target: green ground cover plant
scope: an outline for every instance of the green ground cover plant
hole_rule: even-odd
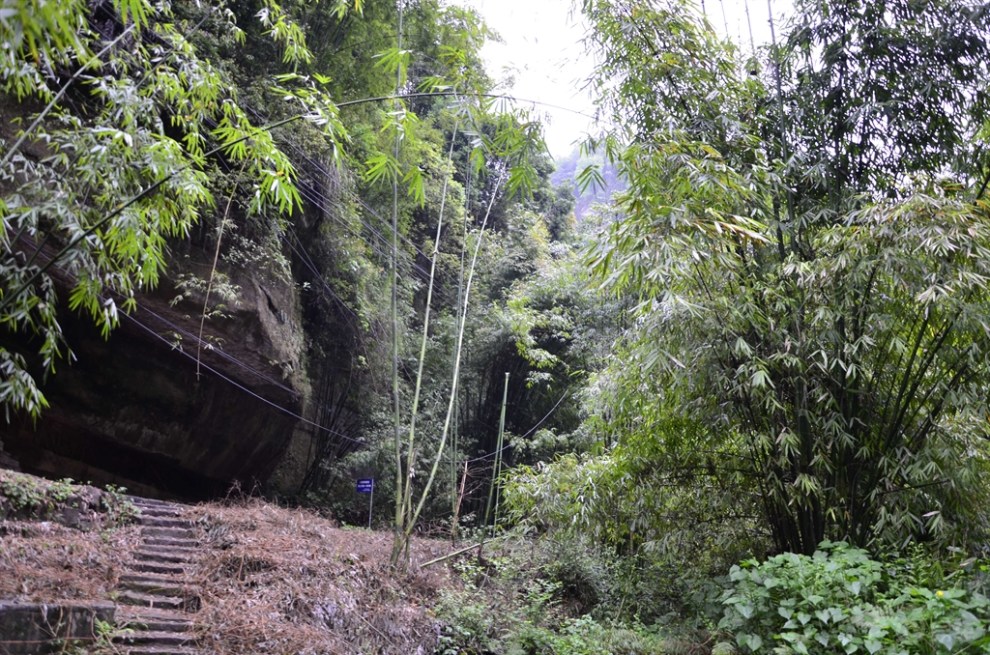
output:
[[[971,559],[953,575],[937,580],[927,571],[902,560],[887,563],[874,559],[865,551],[841,542],[824,542],[813,555],[781,554],[762,562],[747,560],[730,570],[731,585],[721,597],[726,610],[719,627],[731,633],[742,652],[809,655],[854,654],[928,655],[990,652],[990,602],[983,594],[973,590],[974,572],[981,571]]]

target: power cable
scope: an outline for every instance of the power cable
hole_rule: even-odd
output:
[[[316,206],[327,206],[332,200],[311,185],[302,184],[297,187],[301,196]],[[369,242],[346,221],[331,211],[330,218],[342,226],[358,238],[363,240],[372,250],[384,259],[391,256],[382,249]],[[319,163],[307,156],[297,145],[290,141],[282,141],[293,150],[293,154],[300,159],[304,160],[325,176],[331,173]],[[363,219],[357,218],[363,227],[384,246],[391,244],[389,238],[373,225]],[[418,263],[413,255],[405,251],[400,251],[402,256],[408,258],[411,269],[418,273],[420,280],[425,282],[428,278],[428,272]],[[382,216],[359,196],[354,196],[357,203],[366,211],[391,229]],[[400,233],[399,238],[407,245],[425,258],[429,258],[424,251],[413,243],[409,238]],[[445,289],[440,288],[438,295],[449,303],[453,300]]]
[[[331,219],[341,225],[357,238],[361,240],[378,255],[384,259],[389,257],[382,247],[368,241],[344,219],[331,213]],[[406,251],[400,251],[401,256],[407,259],[407,263],[411,270],[418,273],[417,277],[423,282],[428,281],[428,272],[416,262],[414,255]],[[301,196],[315,205],[320,205],[319,199],[329,200],[318,191],[308,190],[304,184],[299,187]],[[387,237],[370,224],[359,218],[359,222],[384,246],[388,243]],[[360,198],[356,197],[357,202],[368,212],[381,219],[379,214]],[[450,303],[453,299],[447,290],[440,288],[437,292],[438,297]],[[418,252],[423,253],[418,247],[413,246]],[[297,236],[297,243],[303,247]]]
[[[277,387],[289,393],[296,393],[296,391],[286,386],[277,380],[258,370],[220,349],[214,348],[210,350],[227,361],[236,365],[264,381]],[[189,338],[195,342],[198,341],[209,347],[211,345],[197,336],[147,307],[143,305],[139,309],[149,314],[165,325],[173,329],[176,333]]]
[[[291,149],[295,158],[306,163],[324,176],[330,176],[331,172],[323,163],[318,161],[305,152],[296,142],[284,139],[278,139]],[[314,204],[320,206],[327,206],[332,200],[315,188],[315,184],[310,188],[304,186],[300,188],[300,193]],[[390,231],[391,227],[388,221],[369,205],[359,196],[354,197],[363,208],[380,221],[383,226]],[[381,231],[365,221],[359,219],[363,226],[383,242],[390,245],[389,237],[385,236]],[[406,245],[428,260],[429,256],[410,239],[406,236],[400,233],[398,238]],[[247,108],[254,117],[263,121],[267,121],[267,117],[252,108]],[[418,267],[423,274],[427,273],[422,267]]]
[[[258,394],[247,387],[203,362],[201,366],[216,376],[280,412],[298,420],[303,423],[358,445],[368,445],[363,439],[357,439],[314,422],[273,401]],[[171,347],[171,342],[137,319],[129,314],[124,312],[124,316],[136,325]],[[179,353],[191,360],[195,360],[194,356],[180,349]]]
[[[570,392],[566,391],[544,417],[542,418],[532,427],[525,433],[518,438],[524,439],[534,433],[541,425],[547,421],[568,396]],[[510,448],[510,444],[506,444],[501,449],[470,459],[466,460],[466,463],[471,463],[483,460],[491,457]]]
[[[325,176],[329,176],[330,172],[324,165],[311,157],[297,144],[293,141],[280,138],[276,137],[284,146],[288,146],[293,152],[294,157],[307,163]],[[325,207],[331,204],[331,199],[316,189],[315,180],[313,185],[297,184],[297,189],[301,196],[314,205],[321,207]],[[379,230],[369,223],[359,218],[359,222],[384,244],[390,245],[390,239]],[[358,203],[390,229],[390,225],[373,209],[359,197],[355,197]],[[401,241],[426,258],[428,256],[408,238],[400,233],[398,236]],[[360,239],[364,239],[361,235],[354,231],[351,226],[331,212],[331,218],[356,235]],[[250,106],[245,106],[245,111],[250,114],[256,119],[266,121],[267,117]],[[380,248],[371,247],[373,250],[387,260],[391,255]],[[424,281],[427,273],[421,266],[417,265],[413,259],[412,266],[422,274]],[[209,118],[205,120],[207,126],[215,127],[217,124],[215,120]],[[407,252],[401,251],[402,256],[411,256]]]
[[[358,238],[363,240],[373,251],[384,259],[390,256],[381,248],[369,242],[346,221],[331,212],[330,218],[342,226]],[[400,251],[401,256],[408,259],[407,263],[411,270],[418,274],[417,276],[423,283],[428,280],[429,272],[418,263],[414,255],[406,251]],[[318,191],[307,188],[307,185],[299,185],[300,195],[315,205],[321,205],[321,199],[324,203],[330,200]],[[380,231],[368,222],[358,218],[358,220],[380,244],[385,245],[389,243],[388,238]],[[382,217],[374,209],[359,197],[355,196],[356,201],[367,212],[382,221]],[[450,304],[453,300],[451,293],[442,287],[438,287],[436,291],[438,297]],[[406,237],[400,234],[400,238],[426,259],[426,254]]]
[[[337,301],[338,305],[352,316],[357,319],[357,313],[332,289],[323,276],[317,269],[309,254],[303,246],[297,234],[292,230],[287,231],[298,245],[298,247],[289,240],[283,235],[283,239],[297,257],[319,282],[324,291]]]

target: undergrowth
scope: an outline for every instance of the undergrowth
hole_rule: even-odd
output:
[[[731,585],[721,598],[726,608],[720,627],[730,633],[743,653],[773,652],[778,655],[829,655],[833,653],[862,654],[918,655],[990,653],[990,601],[986,596],[989,567],[973,558],[951,563],[936,559],[916,548],[905,556],[887,561],[874,560],[866,551],[840,543],[824,542],[813,556],[784,553],[760,563],[750,559],[731,569]]]
[[[497,550],[475,552],[454,564],[463,585],[443,590],[435,611],[442,625],[437,653],[445,655],[493,653],[501,655],[670,655],[708,652],[706,634],[679,623],[665,622],[661,616],[642,617],[633,612],[638,603],[620,600],[633,586],[628,576],[638,573],[625,562],[604,554],[586,542],[574,540],[532,539],[522,536],[506,540]]]

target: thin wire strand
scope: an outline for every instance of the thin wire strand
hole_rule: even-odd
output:
[[[564,393],[547,414],[525,433],[517,438],[524,439],[532,434],[552,416],[557,409],[568,396],[570,393],[569,391]],[[512,444],[505,444],[502,448],[480,456],[466,460],[466,463],[471,463],[483,460],[494,456],[500,452],[504,451],[510,448]]]
[[[245,363],[221,349],[211,348],[211,351],[227,361],[236,365],[264,381],[292,394],[298,393],[295,390],[286,386],[277,380]],[[141,305],[140,310],[150,315],[182,336],[188,337],[195,342],[198,338],[197,336],[147,307],[148,306]],[[204,345],[210,346],[204,341]]]
[[[229,377],[209,365],[204,363],[202,367],[228,383],[273,408],[301,422],[355,444],[362,445],[368,445],[364,440],[351,437],[345,434],[319,424],[298,414],[274,401],[260,395],[244,385]],[[145,324],[129,314],[123,315],[136,325],[171,347],[172,345],[170,341]],[[194,360],[193,356],[180,349],[179,353],[187,358]]]

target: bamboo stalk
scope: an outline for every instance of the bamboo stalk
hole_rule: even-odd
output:
[[[393,180],[392,234],[391,271],[391,329],[392,352],[391,373],[393,405],[394,452],[396,470],[395,507],[395,540],[391,557],[391,561],[394,566],[399,558],[400,535],[404,532],[403,517],[404,519],[402,492],[403,478],[399,379],[398,374],[399,344],[398,297],[398,180],[396,176]],[[400,0],[398,7],[397,47],[400,52],[402,48],[403,14],[403,6]],[[394,157],[398,160],[402,136],[397,132],[395,136],[394,149]],[[401,91],[401,65],[396,72],[396,96]],[[400,105],[397,99],[394,104]]]
[[[452,552],[419,565],[421,569],[446,560],[476,548],[480,548],[484,545],[505,538],[509,535],[505,534],[497,537],[490,538]]]
[[[450,176],[445,174],[443,184],[436,235],[432,252],[426,303],[424,310],[424,315],[421,341],[416,379],[410,417],[410,422],[407,446],[405,485],[403,492],[403,514],[406,520],[410,519],[412,488],[414,471],[413,466],[415,459],[415,443],[416,421],[418,414],[426,356],[436,270],[439,253],[439,245],[442,232],[447,193]],[[453,152],[459,125],[455,125],[448,155],[448,161],[452,162]]]
[[[473,254],[466,281],[463,305],[464,309],[458,331],[457,344],[455,350],[455,366],[452,375],[451,395],[443,426],[440,443],[430,471],[429,476],[411,520],[407,526],[404,535],[404,540],[407,544],[413,528],[425,504],[437,472],[444,450],[449,433],[454,404],[459,380],[460,368],[468,303],[470,299],[470,293],[477,261],[483,241],[484,231],[487,226],[494,203],[505,176],[504,169],[500,174],[493,189]]]
[[[459,491],[455,488],[455,495],[451,526],[451,538],[452,544],[456,542],[458,531],[460,512],[461,507],[465,493],[466,482],[468,475],[468,460],[464,461],[464,470],[461,479]]]
[[[487,524],[491,518],[493,498],[495,494],[496,483],[500,470],[502,446],[503,442],[507,399],[510,374],[506,372],[505,377],[496,449],[494,458],[488,498],[486,506],[485,523]],[[497,500],[496,502],[495,520],[492,525],[492,533],[494,536],[495,524],[497,521]]]

